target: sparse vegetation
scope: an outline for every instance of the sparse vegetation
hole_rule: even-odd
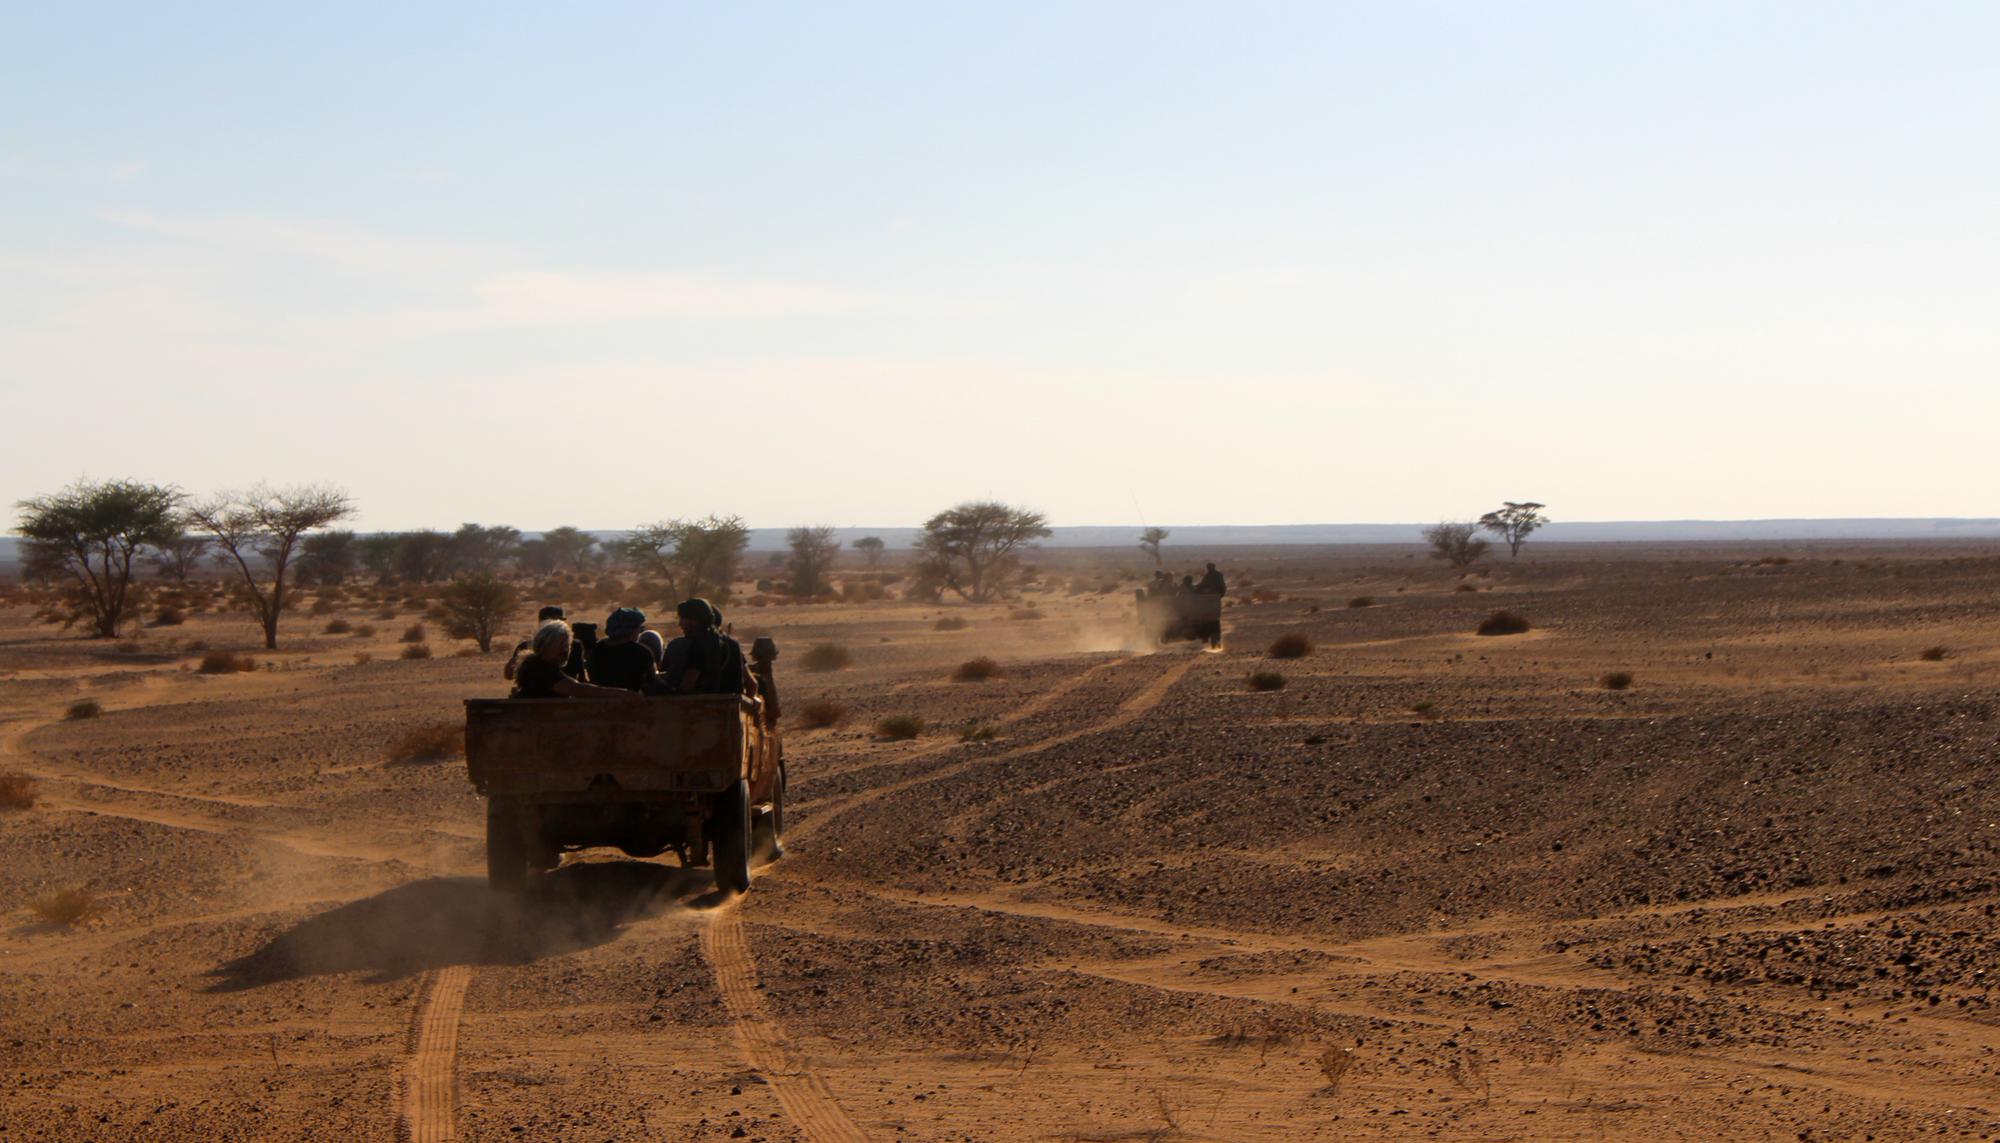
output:
[[[31,900],[28,907],[33,914],[46,923],[61,926],[70,926],[84,919],[93,912],[96,902],[95,894],[84,888],[64,888]]]
[[[967,728],[961,732],[960,738],[961,742],[981,742],[993,740],[998,736],[998,730],[993,726],[986,724],[979,724]]]
[[[405,730],[392,740],[388,749],[388,760],[393,763],[409,763],[441,761],[462,754],[464,750],[464,725],[460,722],[439,722]]]
[[[1035,621],[1042,620],[1045,616],[1041,610],[1034,608],[1025,608],[1009,612],[1008,619],[1018,621]]]
[[[364,651],[358,651],[353,653],[353,660],[356,665],[363,665],[373,661],[373,656],[370,652]]]
[[[1501,636],[1525,633],[1531,629],[1531,625],[1526,618],[1512,611],[1503,609],[1494,612],[1481,622],[1476,629],[1476,634],[1482,636]]]
[[[19,533],[26,542],[22,557],[50,581],[62,581],[62,604],[47,614],[66,627],[87,619],[95,636],[108,638],[117,636],[129,606],[136,606],[140,597],[131,587],[133,559],[141,548],[160,544],[173,537],[179,522],[179,490],[127,480],[100,482],[81,480],[52,495],[20,501]]]
[[[1469,522],[1447,522],[1424,529],[1422,533],[1430,549],[1429,557],[1444,560],[1460,570],[1467,568],[1484,556],[1490,545],[1486,540],[1477,537],[1479,525]]]
[[[1357,596],[1348,600],[1346,607],[1353,609],[1357,609],[1371,607],[1375,605],[1375,601],[1373,597],[1367,596]]]
[[[204,655],[197,668],[198,672],[204,674],[220,674],[255,671],[256,663],[251,655],[222,651],[214,651]]]
[[[908,715],[886,717],[878,722],[874,728],[879,735],[892,740],[906,740],[913,739],[921,735],[925,728],[925,721],[920,717]]]
[[[399,638],[399,642],[412,644],[425,642],[427,638],[425,626],[420,623],[412,625],[405,630]]]
[[[179,626],[185,622],[185,614],[178,608],[171,606],[162,606],[156,611],[153,622],[155,627]]]
[[[1926,648],[1920,652],[1920,658],[1924,661],[1936,662],[1944,660],[1950,654],[1949,649],[1941,645]]]
[[[323,629],[323,633],[335,635],[351,633],[354,626],[344,618],[337,618],[328,622]]]
[[[990,501],[962,503],[927,520],[918,544],[920,556],[918,566],[919,594],[934,597],[948,589],[975,603],[1003,595],[1022,578],[1017,552],[1052,533],[1041,513]]]
[[[1456,593],[1472,593],[1478,590],[1477,586],[1469,583],[1461,583],[1456,585],[1452,590]]]
[[[1408,705],[1409,711],[1420,716],[1428,716],[1436,710],[1436,703],[1432,700],[1419,700]]]
[[[101,716],[103,709],[98,700],[86,698],[73,703],[65,710],[64,719],[70,721],[93,719]]]
[[[459,577],[446,586],[442,593],[439,606],[447,633],[454,637],[474,639],[480,653],[489,653],[497,626],[517,604],[517,593],[511,585],[490,572],[480,571]]]
[[[1599,680],[1602,687],[1609,690],[1620,691],[1627,689],[1631,686],[1634,680],[1633,673],[1626,671],[1615,671],[1604,674]]]
[[[1261,670],[1250,673],[1247,677],[1247,684],[1252,691],[1265,692],[1277,691],[1284,688],[1287,682],[1285,676],[1275,671]]]
[[[242,493],[224,494],[194,505],[187,510],[188,518],[211,536],[224,555],[218,558],[233,564],[240,574],[250,604],[261,622],[266,649],[276,649],[280,616],[288,608],[287,575],[293,554],[304,535],[353,514],[353,505],[344,491],[328,486],[301,486],[278,490],[261,487]],[[262,578],[263,569],[270,571],[268,586]]]
[[[966,629],[969,625],[968,621],[962,617],[956,616],[948,616],[938,619],[934,625],[934,630],[941,631],[957,631]]]
[[[799,725],[806,729],[817,729],[835,726],[844,721],[847,715],[847,708],[842,704],[826,700],[815,700],[804,704],[799,709]]]
[[[1485,513],[1479,520],[1479,527],[1498,535],[1509,545],[1511,558],[1518,558],[1519,549],[1529,534],[1550,522],[1538,512],[1546,505],[1536,502],[1503,502],[1503,508]]]
[[[33,807],[36,797],[34,780],[27,775],[16,772],[0,773],[0,810],[26,810]]]
[[[851,652],[841,644],[823,643],[812,646],[800,657],[800,664],[805,669],[818,672],[827,672],[848,668],[852,662]]]
[[[433,651],[427,643],[414,643],[403,646],[399,657],[404,660],[425,660],[433,657]]]
[[[957,681],[984,681],[999,675],[1001,671],[999,664],[990,657],[981,656],[966,661],[959,666],[954,675]]]
[[[355,628],[353,632],[354,636],[363,638],[372,637],[377,634],[377,628],[371,624],[362,624]]]
[[[1268,657],[1275,659],[1299,659],[1307,656],[1313,651],[1313,643],[1307,635],[1301,632],[1290,632],[1280,636],[1272,642],[1267,650]]]

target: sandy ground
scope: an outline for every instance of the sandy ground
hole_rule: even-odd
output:
[[[490,894],[482,879],[482,810],[459,761],[393,763],[387,746],[403,729],[458,718],[458,699],[500,694],[499,656],[404,661],[375,601],[337,611],[377,636],[318,634],[329,616],[291,618],[285,650],[265,656],[242,614],[203,614],[120,647],[36,626],[25,608],[0,609],[0,769],[33,776],[37,802],[0,818],[0,1140],[693,1140],[1899,1139],[2000,1134],[2000,722],[2000,559],[1976,548],[1883,546],[1531,547],[1467,581],[1397,550],[1231,552],[1223,568],[1267,601],[1228,608],[1226,652],[1132,647],[1124,595],[1031,595],[1038,619],[998,606],[883,604],[731,609],[737,635],[775,634],[787,709],[825,698],[849,708],[841,726],[787,731],[794,788],[787,858],[763,869],[748,897],[721,901],[705,873],[598,852],[570,860],[522,900]],[[92,913],[71,926],[39,920],[28,903],[73,886],[93,894]],[[194,640],[259,656],[251,673],[198,675]],[[819,641],[850,648],[852,668],[815,675],[797,657]],[[1499,606],[1528,616],[1529,634],[1482,639],[1472,628]],[[870,727],[898,713],[928,720],[918,740],[889,743]],[[1007,668],[989,682],[952,682],[953,667],[983,653]],[[1297,630],[1316,643],[1306,659],[1265,659],[1273,638]],[[1284,689],[1253,693],[1247,673],[1281,671]],[[102,704],[99,718],[63,719],[82,697]]]

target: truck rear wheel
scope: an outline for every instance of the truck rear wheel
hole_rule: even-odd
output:
[[[783,856],[782,839],[784,805],[787,777],[785,767],[782,761],[779,766],[769,811],[756,815],[753,824],[753,855],[766,860],[775,860]]]
[[[719,887],[731,893],[744,893],[750,888],[751,808],[747,781],[740,780],[717,798],[710,824],[713,856],[713,874]]]
[[[489,885],[495,890],[512,893],[521,892],[525,887],[529,855],[517,809],[499,800],[490,800],[487,809],[486,847]]]

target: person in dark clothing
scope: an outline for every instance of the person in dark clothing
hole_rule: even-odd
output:
[[[688,599],[677,606],[677,615],[683,634],[668,644],[665,656],[664,685],[675,693],[746,693],[746,673],[740,643],[718,630],[719,613],[703,599]]]
[[[1206,564],[1206,572],[1197,585],[1196,590],[1200,593],[1205,594],[1222,595],[1226,594],[1226,586],[1224,578],[1213,562]]]
[[[636,694],[621,689],[595,686],[577,679],[565,670],[574,641],[569,625],[558,618],[543,624],[530,642],[533,651],[519,665],[515,673],[515,685],[510,698],[637,698]]]
[[[611,612],[604,625],[605,636],[591,651],[589,658],[590,679],[598,685],[643,692],[655,687],[657,675],[655,661],[651,651],[636,639],[645,626],[645,614],[636,608],[622,607]]]
[[[750,670],[756,681],[758,692],[763,699],[766,725],[776,726],[781,716],[781,711],[774,675],[774,661],[779,653],[771,637],[759,637],[754,640],[750,654]]]
[[[564,667],[565,673],[578,681],[587,678],[586,657],[586,640],[576,638],[573,632],[569,657]],[[522,640],[515,647],[512,655],[503,668],[503,679],[513,680],[523,658],[530,650],[532,640]],[[564,610],[561,606],[547,605],[538,610],[537,624],[544,624],[552,620],[562,621],[567,618]]]
[[[1192,575],[1184,575],[1177,588],[1177,594],[1187,595],[1195,593],[1196,589]]]

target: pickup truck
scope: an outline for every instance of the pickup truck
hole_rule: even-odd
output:
[[[685,867],[711,867],[718,887],[737,894],[749,890],[753,858],[779,852],[786,779],[777,728],[763,724],[761,704],[733,693],[613,701],[579,698],[466,700],[466,754],[469,779],[487,801],[486,843],[489,884],[501,891],[520,892],[534,873],[556,867],[564,852],[608,845],[640,859],[673,850]]]

